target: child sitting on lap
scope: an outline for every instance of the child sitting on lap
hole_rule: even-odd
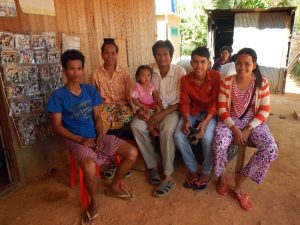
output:
[[[152,116],[157,112],[159,112],[163,109],[162,102],[156,89],[151,81],[152,77],[152,69],[147,65],[143,65],[139,66],[136,72],[136,80],[137,82],[134,87],[131,94],[132,98],[132,102],[137,106],[144,110],[145,114],[146,114],[148,119]],[[158,136],[158,130],[154,127],[148,127],[148,128],[150,132],[153,136]]]

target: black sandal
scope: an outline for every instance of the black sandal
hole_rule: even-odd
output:
[[[161,180],[157,170],[151,169],[152,170],[148,170],[147,174],[148,174],[149,183],[153,185],[157,185],[161,183]]]

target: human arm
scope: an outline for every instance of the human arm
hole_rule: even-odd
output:
[[[67,139],[71,140],[82,145],[84,145],[88,147],[93,148],[95,147],[95,143],[94,139],[90,138],[85,138],[71,132],[63,126],[62,121],[62,115],[61,113],[53,112],[50,116],[52,126],[55,132],[64,138]]]
[[[103,139],[104,135],[103,130],[103,123],[101,115],[99,111],[99,106],[94,106],[93,109],[93,113],[95,125],[95,127],[97,135],[96,142],[96,146],[95,146],[97,150],[101,150],[103,147]]]
[[[254,129],[256,127],[262,123],[266,121],[269,115],[270,109],[270,97],[269,86],[268,82],[266,78],[263,78],[262,81],[262,85],[259,89],[255,90],[259,93],[256,94],[256,103],[255,107],[257,107],[255,110],[255,115],[248,125],[250,130]],[[257,105],[258,102],[258,107]]]
[[[147,107],[140,102],[138,98],[132,98],[132,100],[133,104],[134,104],[138,107],[144,110],[147,110]]]
[[[152,93],[154,99],[158,105],[161,111],[163,108],[163,106],[162,101],[157,90],[154,90]]]
[[[175,111],[179,108],[179,103],[172,105],[170,105],[165,109],[159,112],[158,112],[147,121],[147,125],[150,127],[154,127],[160,123],[167,115]]]

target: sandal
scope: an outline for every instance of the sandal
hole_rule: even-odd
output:
[[[133,191],[124,189],[121,189],[123,193],[116,193],[114,192],[110,189],[104,191],[104,194],[111,197],[118,198],[124,200],[133,202],[134,200],[135,202],[136,197],[135,193]]]
[[[217,182],[216,190],[220,195],[224,196],[228,195],[229,191],[226,177],[225,179],[225,182],[223,184],[219,181],[221,180],[219,178]]]
[[[111,167],[109,168],[103,172],[103,178],[110,180],[113,179],[116,171],[116,167]],[[126,173],[125,178],[131,177],[130,176],[132,175],[132,171],[130,170]]]
[[[157,197],[162,197],[168,195],[171,191],[176,185],[175,181],[171,181],[167,182],[168,181],[164,181],[160,183],[160,184],[155,191],[154,194]]]
[[[199,180],[197,178],[193,178],[190,180],[186,180],[184,184],[183,183],[183,187],[187,188],[188,189],[194,189],[195,185],[196,187],[196,182]]]
[[[90,224],[98,217],[99,212],[96,212],[92,217],[91,214],[90,215],[89,211],[85,211],[84,215],[85,217],[86,218],[82,218],[81,223],[81,225],[85,225]]]
[[[239,201],[240,205],[244,210],[248,211],[252,209],[253,208],[253,204],[251,202],[249,197],[246,193],[242,192],[236,193],[234,191],[234,197]]]
[[[204,181],[202,181],[199,179],[195,182],[195,186],[193,190],[197,191],[201,191],[207,188],[208,185],[210,181],[210,177],[209,176],[208,180]]]
[[[157,170],[151,169],[152,170],[148,170],[147,174],[148,174],[149,183],[153,185],[157,185],[161,183],[161,180]]]

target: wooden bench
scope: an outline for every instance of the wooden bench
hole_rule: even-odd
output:
[[[252,142],[248,141],[247,142],[245,146],[239,145],[238,148],[236,163],[235,171],[236,173],[240,173],[242,170],[244,166],[245,156],[246,148],[249,147],[256,148],[256,147]]]

